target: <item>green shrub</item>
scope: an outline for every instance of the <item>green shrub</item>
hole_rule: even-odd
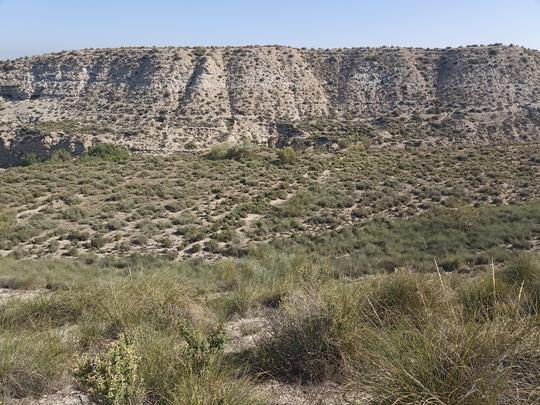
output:
[[[255,156],[255,151],[253,147],[249,145],[234,145],[228,149],[226,156],[227,159],[242,161],[253,159]]]
[[[142,393],[142,379],[139,370],[140,357],[136,353],[133,345],[127,335],[121,334],[119,339],[112,343],[106,351],[94,357],[88,355],[84,355],[78,359],[74,375],[79,382],[88,389],[92,395],[101,399],[106,403],[115,404],[124,404],[140,397]]]
[[[124,147],[119,145],[107,143],[99,143],[94,145],[88,149],[87,155],[91,157],[112,161],[123,161],[128,159],[130,155],[129,151]]]
[[[42,161],[37,154],[33,153],[29,153],[24,155],[20,158],[19,163],[21,166],[28,166],[36,164],[42,162]]]
[[[86,212],[82,209],[78,207],[69,207],[62,212],[62,217],[67,220],[71,222],[77,222],[83,220],[86,216]]]
[[[236,145],[220,144],[215,146],[207,153],[206,158],[213,160],[221,160],[225,159],[241,161],[249,160],[255,158],[255,151],[252,145]]]
[[[208,335],[204,335],[184,325],[178,332],[170,333],[146,329],[141,330],[136,341],[137,349],[141,356],[140,371],[144,381],[145,390],[149,398],[158,398],[164,403],[184,405],[206,405],[221,404],[225,405],[262,404],[249,381],[244,377],[235,376],[235,371],[230,368],[223,359],[223,339],[221,329]]]
[[[48,160],[50,162],[56,163],[61,162],[66,162],[71,160],[72,159],[72,155],[71,154],[68,150],[64,149],[60,149],[53,152]]]
[[[100,235],[96,235],[91,239],[90,244],[90,248],[98,250],[104,247],[106,243],[105,239],[101,236]]]
[[[294,162],[297,158],[297,155],[295,151],[292,147],[284,147],[286,148],[279,149],[278,152],[278,157],[282,165],[283,164],[290,164]]]

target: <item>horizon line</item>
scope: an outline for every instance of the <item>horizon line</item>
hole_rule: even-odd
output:
[[[0,59],[0,62],[6,62],[44,56],[51,56],[66,53],[97,50],[142,49],[169,49],[173,48],[194,49],[200,48],[215,49],[240,48],[286,48],[302,50],[327,51],[334,50],[378,49],[405,49],[428,50],[441,50],[471,48],[484,47],[495,47],[520,48],[533,51],[540,52],[540,49],[532,48],[513,43],[507,44],[500,42],[485,44],[470,44],[453,46],[437,47],[433,47],[394,45],[366,46],[332,47],[315,47],[297,46],[278,44],[255,44],[233,45],[128,45],[105,47],[89,47],[60,50],[19,56],[11,58]]]

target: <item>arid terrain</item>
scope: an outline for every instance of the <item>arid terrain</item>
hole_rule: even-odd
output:
[[[304,404],[538,404],[540,395],[540,52],[519,47],[494,45],[439,49],[388,48],[298,49],[279,46],[87,49],[0,62],[0,404],[178,404],[183,405]]]
[[[32,152],[44,157],[57,148],[69,148],[80,155],[92,142],[105,141],[119,143],[135,150],[164,153],[205,148],[223,142],[249,142],[273,146],[291,143],[336,143],[342,137],[356,142],[362,137],[369,137],[374,145],[392,145],[461,142],[468,143],[538,139],[537,129],[540,122],[540,52],[515,46],[491,45],[441,49],[386,48],[322,49],[300,49],[272,46],[213,48],[131,48],[82,50],[0,62],[0,165],[14,164],[23,154]]]

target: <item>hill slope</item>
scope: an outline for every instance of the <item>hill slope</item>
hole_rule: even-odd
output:
[[[519,47],[492,45],[450,49],[372,48],[317,50],[273,46],[226,48],[135,48],[82,50],[0,62],[0,160],[3,165],[15,162],[20,155],[31,151],[45,156],[51,148],[63,146],[79,152],[95,140],[108,140],[125,144],[134,149],[158,152],[202,148],[223,141],[283,144],[290,138],[329,138],[352,133],[370,137],[373,144],[400,144],[411,141],[424,143],[442,139],[473,142],[515,139],[537,139],[540,122],[540,53]]]

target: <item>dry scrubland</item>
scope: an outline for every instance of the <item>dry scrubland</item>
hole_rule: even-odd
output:
[[[73,386],[106,403],[238,404],[291,403],[365,403],[534,404],[539,400],[540,348],[538,313],[540,298],[540,264],[537,256],[522,255],[492,272],[491,266],[482,266],[472,275],[419,272],[407,267],[395,272],[366,277],[350,277],[349,268],[322,257],[268,253],[263,257],[207,263],[180,263],[146,258],[116,259],[42,259],[35,261],[1,260],[1,282],[5,288],[38,290],[40,295],[9,300],[0,306],[0,391],[8,403],[27,403],[31,397],[59,398],[57,404],[66,400],[61,393]],[[17,402],[12,398],[28,398]]]
[[[393,149],[370,149],[354,144],[338,152],[219,145],[206,153],[160,157],[136,156],[117,146],[99,145],[77,160],[62,152],[43,163],[31,155],[22,166],[8,169],[0,176],[0,247],[5,257],[0,260],[0,394],[6,403],[25,404],[39,400],[43,403],[285,404],[400,403],[419,404],[533,404],[540,400],[540,260],[538,250],[540,208],[538,197],[540,151],[536,143],[483,146]]]
[[[301,49],[278,47],[89,49],[0,62],[0,168],[0,206],[0,404],[175,404],[198,405],[287,404],[536,404],[540,402],[540,138],[540,52],[516,46],[492,45],[441,49],[383,48]]]
[[[538,247],[538,202],[540,179],[540,146],[532,142],[483,146],[393,149],[365,149],[356,144],[336,153],[269,148],[254,146],[217,146],[207,153],[154,157],[129,155],[124,149],[96,150],[83,158],[72,160],[61,152],[48,161],[5,171],[0,178],[0,252],[18,257],[75,256],[90,252],[100,255],[122,255],[134,253],[164,255],[172,259],[199,257],[215,259],[225,256],[239,257],[269,246],[320,252],[323,248],[329,255],[362,254],[367,267],[374,258],[389,271],[397,266],[427,261],[430,268],[433,255],[442,261],[458,259],[466,262],[502,256],[510,249],[526,250]]]

